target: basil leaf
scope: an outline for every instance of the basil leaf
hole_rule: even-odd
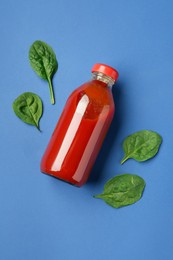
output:
[[[125,153],[124,157],[121,161],[121,164],[123,164],[127,159],[132,158],[136,160],[137,161],[145,161],[155,156],[157,153],[162,142],[162,137],[157,133],[152,131],[146,130],[142,130],[130,135],[124,140],[123,145],[124,153]]]
[[[42,102],[40,98],[35,94],[30,92],[26,92],[22,94],[13,102],[13,109],[16,115],[24,122],[35,126],[39,129],[39,121],[42,115]]]
[[[105,184],[103,193],[99,195],[93,197],[102,199],[108,204],[113,207],[118,208],[132,204],[138,201],[142,196],[143,191],[145,187],[145,181],[140,177],[136,175],[130,174],[121,174],[123,175],[118,175],[115,177],[111,179]]]
[[[29,57],[30,63],[34,71],[43,79],[48,81],[50,91],[51,103],[54,104],[55,102],[53,90],[52,81],[53,76],[57,70],[58,68],[58,64],[56,58],[56,56],[53,50],[49,45],[44,42],[40,41],[35,41],[30,48],[29,53]]]

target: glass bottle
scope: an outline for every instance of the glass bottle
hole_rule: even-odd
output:
[[[92,69],[92,76],[91,80],[85,83],[72,92],[67,101],[63,111],[52,135],[41,162],[41,171],[45,173],[72,184],[80,187],[86,182],[89,176],[90,172],[98,154],[114,115],[115,107],[111,89],[118,77],[118,72],[110,66],[103,64],[95,64]]]

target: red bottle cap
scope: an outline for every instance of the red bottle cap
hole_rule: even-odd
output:
[[[91,71],[94,72],[100,72],[110,77],[114,80],[116,81],[119,75],[117,71],[113,68],[107,65],[98,63],[93,66]]]

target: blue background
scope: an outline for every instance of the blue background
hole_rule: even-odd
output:
[[[0,260],[7,260],[58,260],[88,259],[95,260],[115,259],[152,260],[173,259],[173,241],[172,237],[173,225],[173,120],[171,116],[173,109],[173,2],[169,0],[120,0],[110,0],[106,1],[92,0],[81,1],[53,0],[46,1],[36,0],[25,1],[21,0],[1,0],[0,7],[0,60],[0,135],[0,163],[1,167],[0,176]],[[40,173],[39,166],[40,160],[68,96],[74,89],[89,79],[91,66],[98,62],[106,63],[118,69],[120,76],[113,92],[117,108],[115,117],[87,184],[81,188],[77,188]],[[147,185],[142,199],[133,205],[119,209],[112,208],[92,196],[101,192],[106,181],[112,177],[122,173],[132,173],[137,174],[144,178]],[[141,163],[130,160],[121,166],[119,162],[124,155],[121,147],[123,139],[130,134],[141,129],[149,129],[159,132],[163,137],[163,142],[159,154],[151,160]],[[28,51],[31,44],[37,39],[42,40],[50,44],[56,53],[60,68],[53,79],[56,98],[56,105],[50,105],[48,84],[39,78],[31,69],[28,59]],[[25,124],[16,117],[12,109],[14,98],[26,91],[37,93],[42,98],[44,105],[44,112],[40,124],[42,134],[35,128]]]

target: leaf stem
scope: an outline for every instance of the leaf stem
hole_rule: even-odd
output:
[[[50,78],[48,78],[49,89],[50,91],[51,104],[55,104],[54,94],[53,89],[52,82]]]
[[[120,164],[123,164],[127,159],[128,161],[129,157],[130,156],[125,157],[121,160]]]
[[[103,198],[104,196],[104,194],[98,194],[100,195],[95,195],[92,197],[97,198]]]
[[[38,124],[38,127],[36,124],[36,128],[40,131],[38,132],[42,132]]]

